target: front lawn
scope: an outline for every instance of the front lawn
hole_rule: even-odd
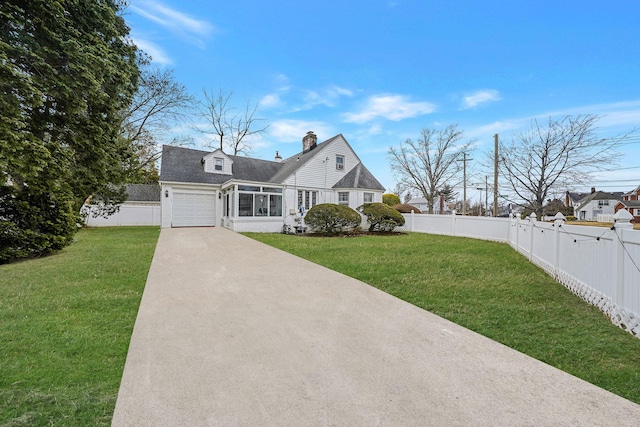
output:
[[[0,426],[110,426],[132,330],[159,232],[157,227],[83,229],[77,235],[74,243],[60,252],[47,257],[0,266]]]
[[[358,279],[409,302],[635,402],[640,404],[640,340],[615,326],[599,311],[574,295],[507,245],[472,239],[414,233],[396,236],[367,236],[344,238],[308,237],[291,235],[246,233],[250,237]]]

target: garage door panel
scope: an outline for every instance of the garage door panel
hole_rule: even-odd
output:
[[[214,226],[215,218],[215,194],[203,193],[188,193],[174,192],[172,214],[172,227],[179,227],[208,226]]]

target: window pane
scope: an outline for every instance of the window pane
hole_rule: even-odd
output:
[[[215,170],[223,171],[223,159],[215,158]]]
[[[344,204],[348,205],[349,201],[349,192],[339,192],[338,195],[339,204]]]
[[[253,216],[253,194],[242,194],[242,192],[239,196],[239,205],[238,209],[239,213],[239,216]]]
[[[315,206],[317,203],[317,192],[312,192],[312,202],[311,207]]]
[[[260,187],[258,186],[240,185],[238,187],[239,192],[240,191],[247,191],[260,192]]]
[[[344,156],[338,155],[336,155],[336,169],[339,170],[343,170],[344,168]]]
[[[282,193],[282,188],[267,187],[263,187],[262,190],[263,192],[274,193]]]
[[[269,207],[269,216],[282,216],[282,196],[280,195],[270,195],[269,198],[270,202]]]
[[[373,201],[373,193],[366,193],[365,191],[364,196],[364,203],[372,203]]]
[[[266,216],[268,213],[267,207],[268,203],[268,196],[266,195],[262,195],[256,194],[255,197],[255,213],[254,211],[255,216]]]
[[[310,192],[308,191],[306,191],[304,192],[305,196],[305,205],[304,205],[307,210],[310,208]]]

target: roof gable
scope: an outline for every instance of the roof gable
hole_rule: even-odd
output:
[[[337,189],[343,188],[366,189],[384,191],[385,189],[362,163],[358,163],[355,167],[350,170],[344,177],[335,184],[332,188]]]

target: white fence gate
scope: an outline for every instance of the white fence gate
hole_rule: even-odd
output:
[[[404,214],[407,223],[399,230],[436,234],[467,237],[506,243],[543,269],[575,294],[597,307],[610,317],[612,322],[636,336],[640,337],[640,231],[634,230],[630,221],[633,217],[624,209],[615,214],[615,222],[611,228],[568,225],[560,213],[554,222],[540,222],[535,220],[535,214],[524,220],[517,218],[495,218],[451,215]]]

